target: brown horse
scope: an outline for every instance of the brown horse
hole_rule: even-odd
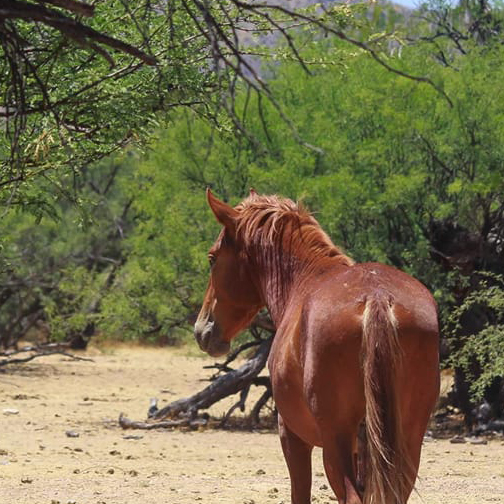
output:
[[[314,446],[322,447],[326,475],[340,504],[405,504],[412,490],[417,475],[423,436],[439,391],[437,304],[421,283],[399,270],[377,263],[357,264],[336,247],[311,215],[290,200],[272,196],[259,196],[254,192],[234,209],[216,198],[207,190],[208,203],[223,229],[209,253],[211,276],[203,305],[195,325],[195,336],[201,348],[214,357],[229,351],[231,340],[252,321],[258,311],[266,305],[277,328],[268,363],[279,420],[281,442],[291,479],[292,504],[309,504],[311,491],[311,453]]]

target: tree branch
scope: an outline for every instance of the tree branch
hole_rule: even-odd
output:
[[[79,43],[96,50],[97,46],[93,46],[92,41],[100,43],[125,53],[127,53],[141,60],[148,65],[156,65],[156,59],[152,56],[148,55],[134,46],[97,31],[79,22],[52,9],[48,9],[42,5],[38,5],[25,2],[18,0],[2,0],[0,7],[0,19],[21,19],[38,22],[56,29],[69,38],[74,40]],[[77,6],[81,2],[72,2],[72,6],[74,11]],[[66,0],[55,0],[56,3],[66,3]],[[104,55],[102,49],[100,54]]]

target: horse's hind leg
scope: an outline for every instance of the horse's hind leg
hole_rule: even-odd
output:
[[[367,441],[365,420],[362,420],[359,426],[356,451],[354,454],[354,463],[357,485],[357,489],[360,495],[364,495],[366,474],[367,456]]]
[[[323,446],[323,459],[325,471],[330,484],[340,504],[363,504],[358,489],[357,475],[355,469],[355,458],[357,438],[357,432],[341,432],[336,435],[324,439]]]
[[[311,461],[312,446],[308,445],[292,432],[288,428],[279,414],[279,432],[283,451],[290,475],[291,485],[291,504],[310,504],[311,500],[311,480],[312,476]]]

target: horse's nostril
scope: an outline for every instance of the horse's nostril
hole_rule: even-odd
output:
[[[200,347],[203,351],[207,351],[212,335],[214,331],[215,323],[214,321],[209,321],[207,320],[205,324],[196,323],[194,329],[194,335],[197,342]]]

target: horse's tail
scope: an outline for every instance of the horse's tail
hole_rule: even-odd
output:
[[[401,417],[397,394],[396,372],[401,360],[401,349],[398,338],[397,325],[393,307],[393,297],[383,292],[378,292],[367,299],[363,316],[363,338],[362,342],[364,387],[366,405],[365,414],[365,423],[367,443],[365,469],[364,504],[405,504],[409,492],[411,473],[401,426]]]

